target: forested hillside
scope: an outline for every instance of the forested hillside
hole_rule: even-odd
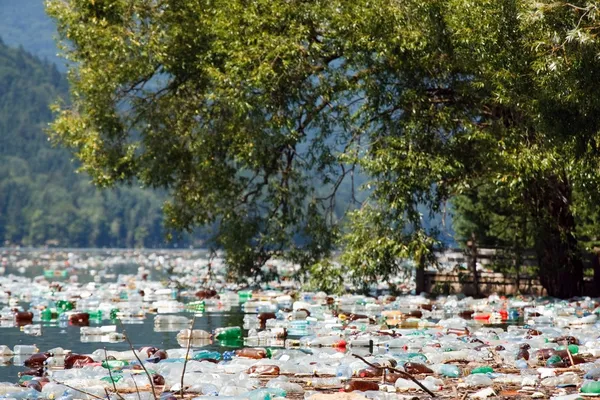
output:
[[[45,12],[43,0],[2,0],[0,3],[0,36],[6,44],[12,47],[16,47],[23,46],[24,49],[44,60],[45,59],[58,65],[59,70],[64,70],[65,61],[57,56],[58,51],[54,39],[56,32],[55,25]]]
[[[87,246],[150,247],[166,245],[162,228],[162,200],[156,192],[134,187],[121,187],[115,190],[98,190],[89,183],[89,177],[76,173],[69,153],[64,149],[52,147],[44,131],[52,116],[49,105],[59,97],[67,98],[67,81],[54,65],[40,60],[21,49],[13,49],[0,41],[0,243],[7,245],[17,244],[38,246],[47,244],[82,247]]]

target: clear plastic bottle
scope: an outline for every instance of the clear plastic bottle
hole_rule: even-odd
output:
[[[461,372],[458,366],[449,364],[439,364],[435,366],[434,366],[433,370],[437,373],[445,377],[453,378],[457,378],[461,376]]]
[[[559,376],[551,377],[546,378],[541,381],[541,386],[551,387],[561,385],[575,384],[579,384],[580,380],[576,374],[571,372],[567,372]]]
[[[492,386],[493,384],[493,380],[485,374],[480,373],[478,374],[470,375],[465,378],[465,384],[469,387],[473,387]]]
[[[183,316],[171,315],[157,315],[154,319],[154,325],[188,325],[191,321],[187,318]]]
[[[352,369],[349,365],[345,364],[340,364],[336,369],[336,376],[341,379],[348,379],[352,378],[353,374],[353,370]]]
[[[34,345],[15,345],[13,350],[14,354],[18,355],[25,354],[34,354],[38,352],[40,350]]]
[[[304,390],[301,385],[297,383],[289,382],[288,378],[284,376],[279,377],[271,380],[267,382],[266,387],[269,388],[275,388],[284,390],[288,394],[303,394]]]
[[[83,336],[101,335],[105,335],[114,332],[116,332],[116,326],[114,325],[107,325],[109,326],[92,327],[88,327],[84,326],[80,328],[80,334]]]
[[[340,378],[336,377],[334,378],[311,378],[307,381],[307,385],[314,388],[330,388],[343,387],[342,382]]]

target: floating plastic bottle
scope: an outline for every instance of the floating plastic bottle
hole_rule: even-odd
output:
[[[440,375],[451,378],[457,378],[461,376],[461,373],[459,367],[455,365],[447,364],[442,364],[444,365],[440,365],[436,372],[440,374]]]
[[[344,391],[348,392],[357,391],[365,391],[372,390],[376,391],[379,390],[379,383],[371,381],[366,381],[352,380],[344,385]]]
[[[23,355],[34,354],[38,352],[40,350],[34,345],[15,345],[13,351],[15,355]]]
[[[226,327],[222,328],[218,328],[214,330],[214,337],[218,340],[225,340],[238,339],[242,337],[242,329],[239,327]]]
[[[187,317],[174,315],[157,315],[154,319],[154,324],[157,325],[189,325],[191,321]]]
[[[471,375],[476,374],[486,374],[491,373],[493,372],[493,368],[488,366],[480,366],[482,367],[477,367],[471,370]]]
[[[193,353],[192,359],[197,360],[220,360],[222,357],[221,353],[215,351],[201,350]]]
[[[126,361],[122,360],[103,360],[101,364],[103,368],[114,370],[115,369],[121,369],[129,365],[130,364]]]
[[[597,381],[587,380],[585,381],[584,381],[580,389],[580,392],[583,393],[596,394],[600,394],[600,382]]]
[[[25,334],[33,336],[41,336],[42,334],[42,326],[40,325],[30,325],[32,324],[28,325],[22,326],[22,330]]]

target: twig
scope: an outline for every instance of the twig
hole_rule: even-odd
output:
[[[461,396],[461,400],[465,400],[467,396],[469,393],[469,391],[465,391],[462,397]]]
[[[131,350],[143,369],[145,373],[149,380],[150,384],[152,388],[152,392],[154,400],[158,400],[156,396],[155,388],[152,377],[144,365],[142,361],[139,357],[132,344],[127,334],[123,324],[121,320],[117,318],[117,321],[121,324],[122,332],[125,338],[128,343]]]
[[[194,315],[191,322],[190,333],[188,339],[187,348],[184,363],[181,378],[181,382],[180,395],[183,399],[184,393],[184,377],[188,360],[189,353],[191,345],[193,333],[193,328],[195,323],[196,315]]]
[[[393,372],[395,372],[411,380],[432,397],[436,397],[435,394],[428,389],[410,374],[404,371],[394,368],[390,366],[382,367],[372,364],[362,357],[356,354],[351,354],[355,357],[359,359],[365,363],[369,366],[376,369],[384,369],[382,370],[388,369]]]
[[[115,393],[120,399],[125,400],[123,397],[118,391],[116,387],[116,383],[113,378],[110,366],[108,362],[106,346],[105,348],[104,346],[105,360],[109,374],[109,376],[113,385],[114,391]]]
[[[102,400],[104,400],[105,399],[101,397],[85,391],[74,387],[65,383],[55,380],[54,380],[56,383],[61,384],[69,388],[70,389],[74,390],[87,395],[94,398]]]
[[[132,374],[132,378],[135,388],[136,388],[136,392],[138,396],[138,399],[141,400],[141,395],[139,389],[137,385],[137,381],[136,383],[134,376]]]
[[[572,367],[573,365],[574,367],[574,361],[569,349],[568,345],[568,341],[566,339],[564,342],[567,353]]]

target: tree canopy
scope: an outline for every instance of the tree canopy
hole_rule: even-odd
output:
[[[355,280],[368,283],[397,273],[399,257],[411,257],[422,267],[437,244],[436,231],[424,227],[422,209],[440,212],[448,200],[483,184],[520,206],[535,225],[534,242],[540,258],[540,279],[551,295],[569,296],[580,292],[583,270],[576,235],[574,193],[587,204],[597,199],[600,49],[595,36],[597,8],[594,3],[517,0],[372,1],[228,0],[157,1],[153,0],[49,0],[48,11],[56,19],[65,55],[74,63],[69,73],[73,104],[57,108],[58,117],[51,128],[55,139],[72,148],[99,186],[137,179],[147,186],[167,188],[172,199],[167,208],[169,223],[182,229],[216,222],[221,227],[214,241],[227,251],[229,264],[239,273],[253,273],[268,257],[285,254],[309,266],[327,257],[336,245],[343,246],[343,261]],[[363,197],[352,196],[344,226],[335,212],[336,188],[357,176],[367,177]],[[300,247],[292,240],[298,236],[309,238]]]

